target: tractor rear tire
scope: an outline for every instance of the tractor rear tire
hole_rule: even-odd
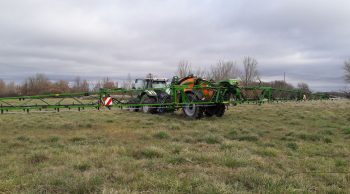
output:
[[[203,114],[203,109],[199,106],[195,104],[189,104],[182,108],[184,114],[187,118],[194,119],[198,119],[202,118]],[[188,99],[190,103],[198,101],[198,97],[193,93],[187,93],[187,99]]]
[[[144,95],[141,99],[141,104],[155,104],[157,100],[155,99],[157,98],[146,96],[148,95]],[[157,113],[157,109],[156,107],[148,106],[143,106],[140,108],[142,112],[146,113],[150,113],[153,114]]]
[[[226,107],[225,108],[225,104],[219,103],[221,104],[217,104],[216,107],[216,113],[215,113],[217,117],[222,117],[224,115]]]
[[[206,108],[204,112],[205,116],[207,117],[211,117],[215,115],[217,111],[217,106],[210,106],[206,107]]]

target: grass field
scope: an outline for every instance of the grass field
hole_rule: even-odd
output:
[[[0,193],[167,193],[267,193],[313,193],[350,193],[350,101],[314,102],[256,105],[241,105],[230,108],[223,118],[207,118],[200,120],[186,120],[179,112],[175,114],[153,115],[123,111],[95,111],[51,113],[9,114],[0,115]]]

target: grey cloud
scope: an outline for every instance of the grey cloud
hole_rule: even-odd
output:
[[[240,63],[243,56],[249,55],[257,58],[263,80],[278,79],[285,71],[293,83],[300,81],[308,82],[316,90],[336,90],[344,87],[341,67],[344,60],[349,57],[350,45],[350,22],[349,1],[344,0],[328,1],[303,1],[299,0],[271,1],[190,0],[139,0],[121,1],[107,0],[103,1],[91,0],[59,1],[31,0],[25,1],[0,1],[0,78],[20,81],[24,77],[37,72],[44,73],[56,78],[62,77],[70,79],[77,75],[88,78],[96,78],[106,76],[121,79],[130,73],[134,76],[142,76],[149,72],[153,72],[161,76],[170,76],[176,71],[176,62],[186,58],[196,67],[208,67],[219,60],[236,60]]]

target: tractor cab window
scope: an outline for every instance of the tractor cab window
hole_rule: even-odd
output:
[[[135,89],[144,89],[145,85],[145,81],[141,79],[136,79],[135,82]]]
[[[165,88],[166,86],[166,82],[164,81],[153,81],[153,85],[152,83],[153,88],[158,89]]]

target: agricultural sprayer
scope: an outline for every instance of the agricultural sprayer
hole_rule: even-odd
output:
[[[30,96],[21,96],[0,98],[0,113],[15,112],[50,111],[75,110],[80,111],[86,109],[109,110],[117,108],[130,110],[135,112],[140,111],[147,113],[158,114],[175,111],[181,109],[186,117],[196,119],[206,116],[208,117],[215,116],[220,117],[224,115],[226,108],[230,105],[235,105],[243,103],[252,103],[261,104],[267,102],[294,100],[300,100],[305,99],[305,94],[300,90],[287,90],[261,86],[243,87],[239,86],[238,81],[234,79],[230,79],[217,82],[210,81],[194,76],[189,76],[182,78],[174,76],[170,84],[167,84],[167,79],[158,79],[154,78],[138,79],[135,82],[135,86],[131,89],[124,89],[120,88],[110,89],[102,88],[97,92],[53,94]],[[327,95],[318,94],[316,95],[310,95],[308,99],[327,99]]]

